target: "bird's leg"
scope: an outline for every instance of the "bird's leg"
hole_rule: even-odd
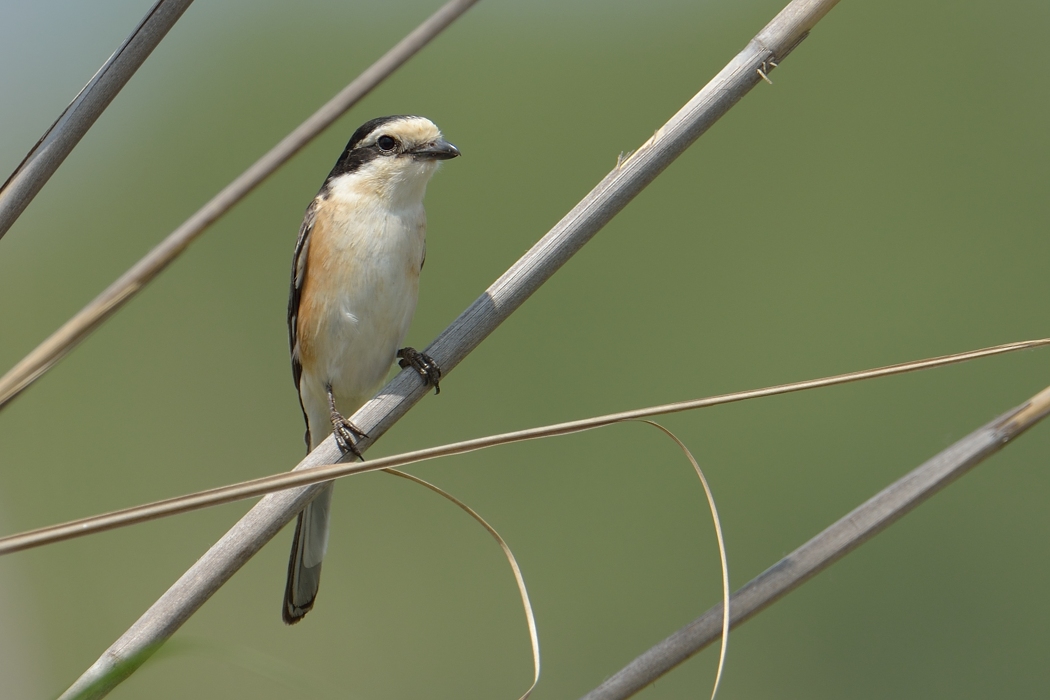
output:
[[[398,364],[402,368],[413,367],[422,378],[428,384],[435,388],[435,395],[440,393],[439,383],[442,376],[441,370],[437,363],[428,355],[420,352],[410,347],[406,347],[397,351]]]
[[[367,434],[338,412],[332,388],[329,384],[326,388],[330,411],[330,418],[333,428],[333,434],[340,449],[343,454],[351,453],[363,461],[363,456],[355,444],[359,439],[368,438]]]

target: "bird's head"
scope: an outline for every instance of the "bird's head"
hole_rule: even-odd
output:
[[[326,188],[331,191],[348,189],[358,194],[412,202],[422,200],[427,183],[441,161],[457,157],[461,154],[456,147],[444,139],[438,127],[426,117],[398,115],[378,118],[369,121],[356,130],[326,181]]]

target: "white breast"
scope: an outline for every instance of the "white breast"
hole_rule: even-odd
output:
[[[311,236],[306,282],[325,280],[323,285],[311,285],[315,303],[311,329],[300,328],[311,335],[311,363],[304,363],[301,388],[313,431],[322,436],[328,434],[326,384],[331,384],[340,412],[349,416],[375,393],[387,374],[406,335],[416,307],[420,271],[425,251],[425,216],[421,195],[415,203],[364,196],[358,185],[340,187],[337,180],[322,207],[326,226]]]

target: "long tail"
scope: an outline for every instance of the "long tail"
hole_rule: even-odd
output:
[[[290,556],[282,617],[285,623],[290,625],[299,622],[312,608],[319,589],[321,566],[328,545],[330,508],[334,484],[329,483],[319,495],[299,514]]]

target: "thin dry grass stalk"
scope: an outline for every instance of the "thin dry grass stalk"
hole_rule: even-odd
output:
[[[0,189],[0,239],[5,234],[102,113],[190,5],[193,0],[157,0],[132,32],[41,137]]]
[[[928,369],[1050,345],[1050,338],[1007,344],[939,357],[925,359],[816,379],[650,407],[478,438],[381,458],[362,463],[325,465],[302,471],[285,472],[62,523],[0,538],[0,556],[57,542],[219,505],[362,473],[404,466],[437,458],[457,455],[506,444],[575,433],[629,420],[641,420],[649,417],[705,408],[752,399],[832,386]]]
[[[541,669],[539,638],[533,609],[522,572],[514,554],[505,540],[479,513],[462,501],[437,486],[418,477],[396,469],[384,469],[386,473],[403,478],[431,490],[454,504],[465,512],[488,532],[501,548],[515,578],[527,623],[533,660],[533,679],[531,685],[518,700],[528,700],[539,681]]]
[[[479,0],[450,0],[391,49],[340,92],[215,196],[105,290],[4,375],[0,380],[0,410],[45,373],[159,274],[207,228],[325,129],[477,2]]]
[[[721,632],[721,644],[711,696],[711,700],[715,700],[719,689],[725,666],[730,628],[729,623],[731,618],[730,607],[730,589],[728,559],[721,522],[712,490],[706,477],[697,460],[685,444],[673,433],[662,425],[654,421],[642,419],[640,422],[650,425],[661,431],[677,445],[691,464],[703,487],[713,523],[720,560],[722,580],[723,598],[722,606],[724,623]]]
[[[747,584],[732,597],[730,627],[737,627],[880,532],[954,480],[1004,447],[1050,413],[1050,390],[1049,386],[1024,403],[968,435],[893,483],[775,564]],[[623,700],[630,697],[720,637],[723,629],[723,608],[720,604],[648,650],[585,696],[582,700]]]
[[[769,71],[792,51],[838,0],[792,0],[729,64],[631,156],[620,162],[590,193],[424,350],[445,370],[450,371],[689,146],[760,81],[759,71]],[[100,698],[136,669],[127,660],[144,660],[143,651],[163,643],[216,591],[318,493],[322,486],[315,485],[267,495],[207,552],[60,697],[65,698]],[[366,449],[426,394],[428,389],[413,370],[404,370],[350,419],[370,437],[358,446]],[[340,461],[342,456],[331,435],[295,468],[299,470]]]

